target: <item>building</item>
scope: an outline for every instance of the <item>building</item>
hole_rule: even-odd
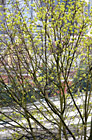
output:
[[[92,7],[92,0],[86,0],[88,3],[89,11]]]

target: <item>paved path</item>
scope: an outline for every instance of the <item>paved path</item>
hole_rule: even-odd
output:
[[[7,124],[3,123],[5,122],[0,122],[0,131],[1,129],[0,134],[0,140],[5,140],[5,139],[9,140],[10,139],[11,135],[11,133],[15,132],[14,131],[10,130],[1,131],[5,128],[5,126],[9,127],[11,125]],[[71,99],[68,99],[68,103],[70,107],[71,106],[71,108],[69,108],[67,112],[66,111],[66,115],[71,118],[72,116],[76,116],[74,115],[78,113],[76,111],[72,111],[73,106],[74,107],[71,101]],[[10,114],[14,111],[9,107],[3,107],[2,110],[3,112],[10,113]],[[54,103],[59,109],[59,102],[57,98],[56,98],[54,101],[52,97],[51,99]],[[74,125],[78,124],[79,118],[80,117],[76,117],[74,120],[73,124],[76,124]],[[34,110],[37,109],[33,106],[31,105],[33,104],[29,104],[28,107],[30,110]],[[80,106],[82,102],[81,103],[81,98],[78,98],[76,101],[79,106]],[[47,128],[51,129],[51,124],[49,123],[45,123],[45,125]],[[40,108],[41,106],[42,105],[38,102],[35,102],[36,105],[38,105],[36,106]],[[68,122],[66,119],[66,124],[69,125],[71,124],[70,120],[72,119],[68,120]],[[92,121],[91,120],[91,116],[88,117],[88,122]],[[11,121],[10,123],[14,125],[16,125],[15,122]],[[26,124],[26,121],[24,120],[21,121],[25,124]],[[43,99],[43,102],[46,106],[46,103]],[[43,109],[44,112],[47,110]],[[72,140],[70,137],[69,140]],[[91,113],[92,115],[92,111],[91,109]],[[43,121],[45,122],[45,120]],[[80,122],[81,124],[81,121]],[[9,136],[9,139],[8,138]]]

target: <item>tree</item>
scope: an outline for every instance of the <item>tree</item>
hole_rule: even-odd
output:
[[[4,125],[4,129],[12,129],[13,131],[11,135],[15,139],[21,139],[25,138],[34,140],[39,139],[61,140],[62,138],[67,140],[71,137],[76,140],[78,136],[78,139],[88,140],[88,120],[90,116],[92,104],[91,105],[92,91],[92,72],[90,71],[92,58],[90,52],[92,49],[91,45],[92,41],[91,36],[87,35],[86,31],[91,29],[91,13],[89,18],[87,10],[85,11],[87,5],[85,1],[76,0],[72,1],[64,0],[63,2],[50,0],[42,0],[36,1],[30,5],[30,1],[24,0],[22,5],[20,1],[16,0],[13,2],[8,2],[10,8],[5,8],[6,12],[4,13],[5,17],[5,23],[1,24],[3,31],[7,32],[0,37],[0,46],[2,51],[0,53],[0,67],[1,65],[0,79],[1,97],[2,101],[0,102],[1,106],[0,114],[1,114],[0,120],[9,125]],[[85,63],[88,67],[87,85],[85,90],[79,91],[75,95],[74,92],[75,87],[81,79],[81,75],[75,84],[73,80],[76,75],[79,67],[80,62]],[[30,13],[30,9],[33,9],[34,16],[31,20]],[[2,107],[7,106],[8,112]],[[49,97],[49,92],[53,99]],[[81,99],[81,103],[79,102],[79,98]],[[91,85],[89,90],[88,85]],[[76,65],[77,60],[79,64]],[[59,101],[55,101],[54,98],[58,100]],[[67,88],[67,94],[65,89]],[[83,75],[85,78],[85,73]]]
[[[89,92],[90,91],[91,85],[90,81],[88,84],[89,74],[89,72],[90,70],[87,65],[82,65],[84,64],[80,65],[78,70],[77,73],[76,77],[74,79],[75,86],[74,89],[75,94],[79,89],[82,93],[82,90],[86,91],[86,88]],[[80,79],[80,80],[79,81],[79,79]],[[77,83],[77,84],[76,85],[76,83]],[[87,86],[88,86],[88,87],[87,88]]]
[[[91,125],[90,132],[90,136],[88,140],[91,140],[92,138],[92,117],[91,119]]]

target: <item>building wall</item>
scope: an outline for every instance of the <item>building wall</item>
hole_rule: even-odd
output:
[[[92,7],[92,0],[87,1],[89,2],[90,8]]]

